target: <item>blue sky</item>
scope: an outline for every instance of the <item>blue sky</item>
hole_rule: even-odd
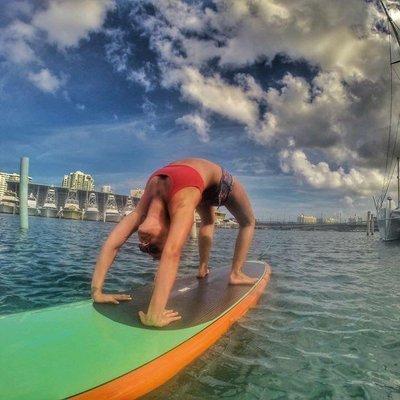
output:
[[[116,192],[127,193],[130,188],[143,185],[152,170],[175,159],[190,156],[207,158],[229,168],[247,187],[258,217],[294,217],[299,213],[352,214],[373,208],[369,197],[379,189],[384,175],[382,145],[387,123],[387,73],[385,61],[387,54],[387,34],[377,27],[382,20],[382,13],[373,2],[338,1],[321,8],[315,0],[297,0],[289,3],[282,0],[246,1],[169,1],[55,0],[51,3],[20,0],[0,3],[0,170],[15,171],[21,155],[30,157],[30,175],[38,182],[59,184],[64,173],[80,169],[93,175],[97,185],[111,184]]]

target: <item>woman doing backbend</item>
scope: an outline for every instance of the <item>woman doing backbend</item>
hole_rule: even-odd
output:
[[[200,215],[201,221],[198,240],[199,244],[199,263],[198,278],[205,278],[209,272],[208,262],[213,238],[216,206],[225,206],[237,220],[239,227],[230,276],[230,284],[252,284],[257,280],[246,275],[242,270],[252,240],[255,224],[255,220],[252,208],[245,190],[239,181],[220,166],[205,159],[189,158],[173,162],[153,173],[148,180],[144,193],[135,211],[122,219],[112,231],[102,247],[95,268],[92,280],[92,297],[95,303],[116,303],[120,300],[130,300],[131,296],[124,294],[103,294],[102,289],[106,275],[120,248],[133,233],[138,232],[140,250],[147,253],[159,262],[154,288],[147,313],[140,311],[139,316],[144,325],[161,327],[181,318],[176,311],[165,309],[169,295],[175,280],[183,247],[191,230],[195,211]]]

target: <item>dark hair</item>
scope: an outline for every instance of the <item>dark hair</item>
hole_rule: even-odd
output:
[[[145,244],[139,243],[139,248],[141,252],[147,253],[151,255],[156,255],[160,252],[158,247],[154,244]]]

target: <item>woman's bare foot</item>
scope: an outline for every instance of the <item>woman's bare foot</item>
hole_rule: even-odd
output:
[[[198,279],[202,279],[206,277],[210,273],[210,269],[207,267],[199,267],[198,273],[197,276]]]
[[[258,280],[258,278],[254,278],[250,277],[242,272],[236,273],[237,272],[232,272],[230,276],[229,283],[229,284],[234,285],[251,285],[255,284]]]

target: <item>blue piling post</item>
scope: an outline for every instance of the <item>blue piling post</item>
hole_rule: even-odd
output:
[[[28,185],[29,163],[29,157],[21,157],[20,166],[20,171],[19,194],[19,204],[20,226],[21,229],[26,230],[29,228],[28,219]]]

